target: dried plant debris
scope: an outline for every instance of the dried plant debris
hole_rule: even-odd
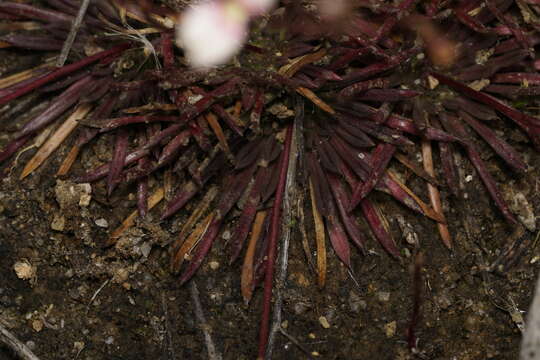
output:
[[[296,186],[301,189],[307,224],[315,243],[318,284],[323,287],[331,270],[329,257],[335,255],[351,273],[357,253],[364,254],[372,236],[390,256],[400,260],[401,243],[394,240],[384,210],[374,198],[383,192],[412,212],[437,223],[443,244],[449,249],[460,245],[453,243],[442,203],[461,193],[456,165],[456,152],[466,155],[483,184],[483,189],[511,228],[522,222],[532,231],[537,227],[533,208],[522,194],[512,200],[501,195],[500,186],[484,156],[486,151],[496,155],[512,177],[528,172],[527,162],[510,138],[493,129],[492,122],[501,120],[506,129],[538,149],[540,145],[540,119],[533,113],[536,95],[540,94],[540,63],[534,48],[540,43],[537,2],[504,0],[474,1],[354,1],[341,27],[318,13],[317,6],[297,6],[294,1],[284,1],[254,28],[244,49],[228,64],[208,69],[188,68],[183,50],[173,42],[174,10],[152,2],[94,1],[78,15],[80,1],[64,0],[35,5],[22,1],[0,3],[0,51],[44,51],[59,54],[69,33],[74,31],[55,68],[51,61],[0,78],[0,111],[29,112],[41,102],[49,102],[12,133],[0,152],[0,177],[28,178],[51,163],[47,161],[63,144],[71,149],[56,173],[68,181],[59,180],[56,190],[60,207],[74,209],[89,205],[93,186],[105,184],[108,199],[130,185],[137,189],[137,207],[110,236],[106,246],[114,245],[126,230],[155,212],[166,222],[189,209],[196,211],[173,246],[171,266],[183,285],[197,273],[225,225],[234,235],[228,245],[231,264],[242,256],[241,294],[248,303],[257,287],[264,287],[264,307],[258,354],[265,354],[276,253],[279,242],[282,203],[294,122],[302,140],[297,146]],[[82,152],[102,140],[111,144],[103,161],[87,171],[76,165]],[[404,164],[425,186],[415,192],[388,166]],[[21,170],[16,166],[19,155],[40,135],[47,138]],[[423,168],[409,159],[423,152]],[[408,243],[419,245],[414,233],[406,235]],[[61,219],[55,219],[53,228],[62,229]]]

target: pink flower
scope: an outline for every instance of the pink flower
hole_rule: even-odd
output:
[[[276,0],[225,0],[221,1],[205,2],[196,5],[184,12],[176,29],[176,41],[178,46],[184,49],[186,57],[191,65],[195,67],[210,67],[223,64],[230,60],[241,48],[246,40],[250,16],[259,16],[272,7]]]
[[[241,3],[251,16],[258,16],[263,14],[267,12],[276,4],[277,0],[238,0],[239,3]]]
[[[180,23],[177,27],[177,44],[184,49],[187,59],[193,67],[209,67],[219,65],[226,62],[241,49],[247,35],[248,13],[234,2],[206,2],[194,6],[183,14]]]

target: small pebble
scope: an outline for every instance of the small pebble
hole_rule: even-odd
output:
[[[57,231],[63,231],[65,228],[65,224],[66,222],[65,217],[59,214],[55,214],[51,223],[51,229]]]
[[[428,82],[429,88],[433,90],[434,89],[439,85],[439,81],[435,78],[429,75],[428,78]]]
[[[231,232],[229,230],[225,230],[222,234],[222,238],[225,240],[229,240],[231,237]]]
[[[113,280],[116,283],[120,283],[124,282],[128,279],[129,275],[129,271],[127,269],[123,268],[119,268],[114,271]]]
[[[322,327],[326,329],[330,328],[330,325],[328,321],[325,316],[320,316],[319,319],[319,321]]]
[[[74,349],[78,352],[82,351],[83,347],[84,349],[85,343],[81,341],[77,341],[75,342],[74,343]]]
[[[387,337],[389,338],[394,336],[396,331],[397,325],[396,321],[392,321],[392,322],[386,324],[385,327],[385,332]]]
[[[37,270],[35,266],[31,265],[26,259],[14,263],[13,268],[18,278],[23,280],[27,280],[35,278]]]
[[[41,320],[37,319],[36,319],[32,321],[31,325],[34,330],[34,331],[39,332],[43,329],[43,322]]]
[[[147,242],[146,242],[141,245],[140,249],[142,256],[146,258],[147,257],[149,256],[151,249],[151,245]]]
[[[95,220],[95,224],[100,227],[105,228],[109,227],[108,226],[108,223],[106,219],[102,218]]]
[[[379,301],[384,302],[388,302],[390,299],[390,293],[388,292],[379,292],[377,295]]]
[[[352,290],[349,294],[349,306],[352,312],[357,313],[362,310],[365,310],[367,306],[366,302],[360,298],[360,296],[353,291]]]

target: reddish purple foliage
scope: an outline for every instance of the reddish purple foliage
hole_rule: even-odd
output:
[[[100,0],[92,3],[75,41],[68,64],[58,69],[40,68],[17,81],[0,82],[0,107],[22,98],[13,112],[25,113],[32,102],[24,103],[32,91],[52,99],[46,109],[27,120],[0,152],[0,164],[6,167],[17,152],[44,128],[60,120],[79,104],[88,103],[95,109],[88,118],[81,120],[75,143],[78,148],[94,146],[95,139],[112,135],[111,156],[107,164],[71,176],[78,182],[95,182],[107,177],[107,196],[117,187],[137,186],[137,207],[141,218],[148,214],[152,180],[172,173],[182,180],[162,210],[161,219],[166,221],[205,191],[211,182],[222,189],[213,208],[217,212],[196,247],[180,278],[183,284],[199,270],[223,227],[239,214],[230,244],[231,263],[242,254],[257,211],[272,207],[255,252],[253,287],[265,280],[263,320],[261,326],[259,354],[264,356],[276,253],[289,151],[298,154],[298,188],[307,198],[311,182],[317,208],[325,224],[334,253],[352,271],[355,267],[355,252],[351,250],[350,242],[363,252],[370,240],[358,221],[358,215],[364,219],[376,240],[392,257],[399,258],[401,244],[394,242],[372,190],[387,194],[409,209],[443,223],[443,219],[387,170],[397,152],[411,160],[424,140],[438,142],[438,157],[434,162],[442,183],[416,169],[421,178],[440,187],[445,203],[460,193],[455,154],[462,151],[473,165],[494,202],[510,225],[517,223],[479,151],[478,142],[483,141],[516,172],[526,172],[527,166],[512,141],[492,130],[496,126],[508,127],[514,124],[540,149],[540,120],[518,106],[521,100],[534,102],[534,96],[540,94],[540,61],[533,50],[540,43],[539,26],[524,21],[515,0],[465,1],[358,1],[345,25],[330,29],[321,25],[311,11],[287,1],[269,20],[269,29],[278,26],[280,31],[260,32],[269,38],[265,46],[248,44],[235,62],[209,71],[187,68],[180,59],[182,52],[173,46],[173,33],[159,25],[150,14],[166,15],[169,11],[146,2],[136,12],[145,25],[158,27],[159,33],[146,35],[163,66],[157,67],[135,40],[120,44],[114,37],[103,37],[103,29],[123,27],[120,14],[108,1]],[[14,2],[0,3],[0,20],[33,20],[41,25],[39,33],[21,30],[1,34],[0,40],[14,52],[19,48],[52,51],[60,49],[79,6],[76,1],[48,0],[51,9]],[[291,149],[291,122],[296,116],[303,119],[296,149]],[[305,112],[297,106],[298,92],[307,98]],[[210,112],[218,119],[209,125],[206,117]],[[142,23],[128,18],[129,25],[140,28]],[[95,48],[106,49],[88,56],[84,53]],[[451,44],[460,44],[459,54]]]

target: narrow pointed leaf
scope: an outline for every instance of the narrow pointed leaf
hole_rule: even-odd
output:
[[[10,94],[0,97],[0,107],[10,101],[28,93],[48,83],[75,71],[99,60],[116,54],[123,51],[130,46],[127,44],[122,44],[83,59],[78,62],[65,66],[54,71],[44,77],[38,79],[34,82],[23,87]]]
[[[60,95],[52,101],[49,107],[42,113],[24,125],[17,135],[18,138],[35,132],[43,128],[48,125],[78,101],[80,92],[84,87],[89,85],[92,80],[90,76],[86,76],[72,85]]]
[[[129,133],[126,129],[121,129],[116,135],[113,157],[110,164],[110,168],[107,179],[107,193],[109,197],[116,186],[120,181],[120,175],[125,165],[126,161],[126,156],[128,149],[129,144],[128,141],[129,137]]]
[[[20,176],[20,179],[23,179],[31,173],[41,165],[63,142],[75,129],[78,125],[78,121],[87,115],[91,108],[90,104],[83,104],[77,108],[53,134],[49,138],[38,150],[32,159],[27,163]]]
[[[348,269],[351,269],[350,254],[350,248],[347,237],[343,228],[338,218],[332,218],[328,222],[328,230],[330,241],[335,252],[339,259],[346,265]]]
[[[311,206],[315,227],[315,233],[317,252],[317,262],[318,284],[320,288],[325,287],[326,277],[326,269],[327,265],[326,258],[326,253],[325,236],[326,232],[324,223],[319,211],[318,212],[318,207],[317,200],[315,195],[313,183],[311,181],[309,182],[310,188]]]
[[[517,224],[517,221],[510,211],[506,203],[501,196],[495,181],[489,173],[485,164],[480,155],[471,141],[466,141],[466,148],[469,158],[476,169],[485,186],[498,207],[508,221],[512,224]],[[444,126],[447,126],[455,132],[459,137],[467,138],[467,134],[462,124],[460,124],[458,119],[450,116],[442,116],[441,120]]]
[[[385,228],[383,224],[379,214],[374,205],[367,199],[363,199],[360,203],[361,210],[376,238],[382,246],[388,253],[396,258],[399,258],[399,251],[396,246],[394,241],[391,236]]]
[[[434,171],[431,144],[427,141],[422,141],[422,151],[424,168],[430,175],[434,175]],[[443,211],[439,192],[437,188],[432,184],[428,183],[427,185],[430,199],[433,209],[443,216]],[[437,223],[438,230],[442,240],[444,244],[448,249],[452,249],[452,241],[450,233],[447,225],[442,223]]]
[[[282,205],[285,189],[292,139],[293,128],[290,124],[287,129],[284,148],[279,165],[279,182],[276,190],[276,194],[273,205],[268,238],[267,265],[265,271],[265,276],[263,300],[263,310],[261,318],[261,324],[259,334],[259,339],[258,356],[264,358],[269,334],[269,325],[273,284],[275,261],[276,261],[277,243],[279,236],[281,217]]]
[[[354,216],[347,212],[347,207],[350,197],[346,189],[342,185],[338,177],[334,175],[330,174],[327,175],[340,215],[346,231],[353,243],[363,252],[365,252],[365,246],[366,240],[362,233]]]
[[[171,270],[174,272],[178,272],[180,269],[185,259],[189,254],[197,245],[198,243],[205,234],[214,217],[215,213],[212,212],[203,220],[198,224],[196,228],[192,231],[187,239],[179,239],[183,243],[175,253],[171,261]]]
[[[138,215],[138,211],[135,210],[124,220],[120,226],[113,231],[106,243],[106,246],[110,246],[115,244],[124,232],[128,229],[133,226]],[[164,197],[164,193],[163,188],[158,188],[148,199],[148,208],[149,210],[156,206]]]
[[[349,204],[349,211],[352,211],[362,199],[366,197],[372,189],[374,189],[377,184],[383,175],[385,170],[395,151],[395,147],[389,144],[379,144],[376,148],[372,157],[371,162],[374,165],[366,181],[361,185],[359,184],[353,193],[352,198]]]
[[[242,268],[241,277],[241,292],[246,304],[251,300],[253,292],[254,272],[254,259],[256,247],[261,235],[266,216],[266,211],[259,211],[256,216],[251,231],[251,236],[248,245]]]
[[[509,166],[520,172],[525,172],[527,167],[517,152],[505,141],[496,135],[493,130],[482,124],[472,117],[463,111],[459,111],[458,113],[460,117],[476,131],[492,148]]]

